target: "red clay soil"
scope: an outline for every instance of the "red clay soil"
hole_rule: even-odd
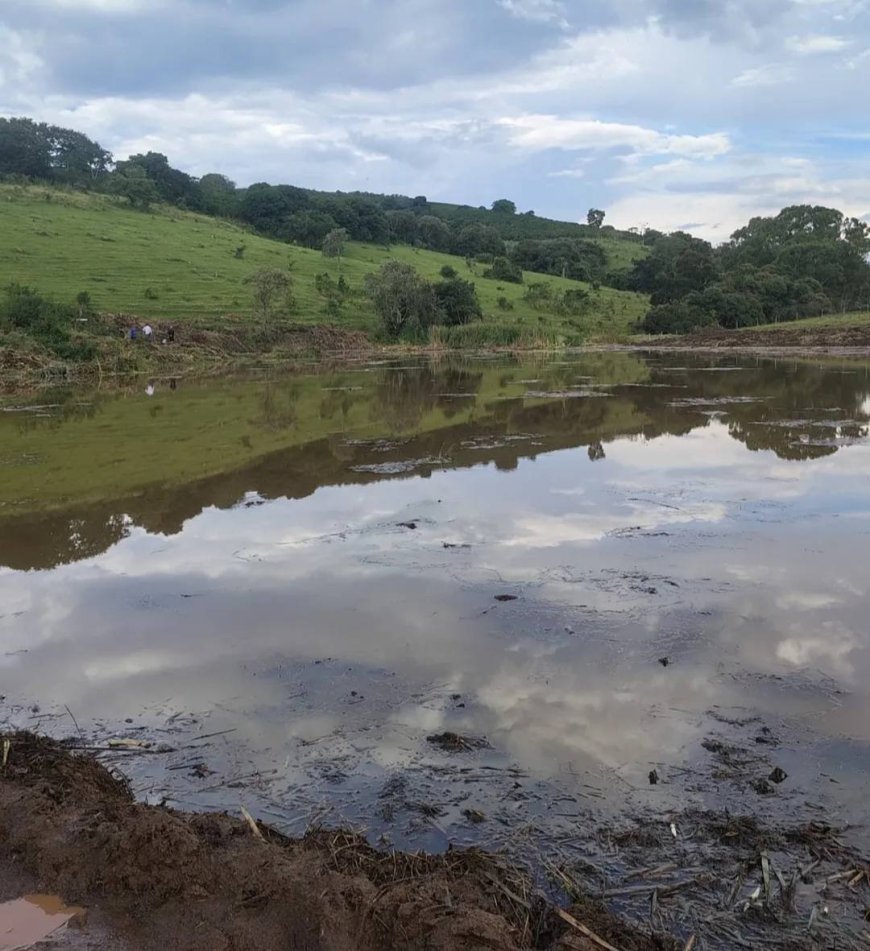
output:
[[[91,908],[102,927],[108,921],[118,943],[95,942],[91,947],[171,951],[277,951],[305,949],[348,951],[511,949],[600,949],[611,946],[621,951],[673,951],[676,941],[637,932],[591,900],[570,909],[581,928],[566,923],[557,910],[532,889],[523,873],[480,851],[451,851],[441,856],[377,852],[353,833],[320,831],[297,840],[225,815],[187,814],[135,803],[127,786],[89,756],[77,755],[54,741],[24,733],[12,735],[7,764],[0,774],[0,871],[14,869],[69,902]]]
[[[727,349],[766,350],[770,349],[837,350],[849,349],[870,350],[870,325],[864,326],[849,325],[841,327],[834,326],[811,328],[791,327],[786,323],[775,329],[760,331],[711,328],[681,337],[670,337],[650,341],[647,345],[652,348],[697,349]]]

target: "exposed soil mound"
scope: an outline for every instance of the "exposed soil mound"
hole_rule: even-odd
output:
[[[824,350],[853,349],[870,350],[870,325],[862,326],[855,325],[815,327],[791,327],[785,324],[780,327],[762,331],[710,328],[677,338],[667,338],[660,341],[651,341],[649,346],[678,349],[741,349],[745,350],[786,349],[820,349]]]
[[[442,856],[377,852],[354,833],[319,831],[294,841],[254,822],[218,815],[189,815],[135,803],[125,782],[110,775],[101,765],[54,742],[27,734],[14,734],[0,779],[0,864],[16,863],[69,901],[106,911],[135,948],[188,951],[265,951],[295,949],[379,949],[437,949],[616,948],[623,951],[676,948],[675,942],[634,931],[592,901],[573,908],[573,925],[531,888],[524,874],[479,851],[450,851]]]

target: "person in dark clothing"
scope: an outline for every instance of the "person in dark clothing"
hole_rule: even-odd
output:
[[[169,343],[174,343],[175,339],[175,330],[174,325],[168,325],[166,332],[166,338]]]

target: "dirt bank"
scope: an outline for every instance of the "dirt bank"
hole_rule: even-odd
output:
[[[294,949],[445,949],[618,949],[622,951],[669,951],[679,946],[671,938],[646,935],[629,927],[592,900],[578,900],[568,916],[536,893],[523,873],[479,851],[449,851],[442,856],[376,852],[354,833],[317,831],[293,841],[261,825],[223,815],[185,814],[135,803],[126,784],[87,755],[76,755],[55,741],[20,732],[11,736],[0,784],[0,871],[17,870],[68,901],[94,909],[103,936],[91,946],[189,951],[264,951]],[[118,941],[105,944],[107,922]]]
[[[644,346],[657,349],[696,350],[732,350],[767,351],[790,350],[819,351],[853,351],[870,352],[870,325],[862,326],[790,327],[787,323],[770,330],[728,330],[720,328],[713,328],[679,337],[667,337],[649,340]]]

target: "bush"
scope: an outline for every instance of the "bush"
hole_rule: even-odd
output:
[[[560,313],[577,316],[585,313],[588,309],[591,303],[590,294],[582,288],[572,288],[564,291],[558,298],[556,302],[556,308]]]
[[[483,316],[474,283],[455,278],[450,280],[443,281],[435,285],[434,291],[438,309],[437,322],[449,326],[465,325]]]
[[[688,333],[703,326],[708,326],[714,323],[714,319],[710,314],[683,301],[654,306],[647,314],[642,322],[641,327],[644,332],[650,334],[683,334]]]
[[[505,296],[500,296],[497,301],[497,305],[500,310],[505,311],[512,311],[514,308],[514,303]]]
[[[450,265],[444,265],[440,270],[440,276],[446,280],[451,280],[458,277],[458,273],[455,268]]]
[[[518,284],[523,284],[523,270],[507,258],[503,257],[498,257],[493,260],[492,267],[485,271],[483,277]]]
[[[437,321],[437,304],[433,286],[427,281],[410,265],[395,261],[388,261],[376,272],[365,277],[365,289],[381,321],[383,329],[388,337],[394,338],[406,330],[417,331]]]
[[[551,301],[553,297],[553,292],[551,287],[548,283],[542,282],[538,282],[528,285],[522,298],[531,306],[535,308],[539,308],[548,305]]]
[[[72,339],[71,332],[78,313],[77,307],[57,303],[44,298],[31,288],[13,283],[6,289],[6,298],[0,306],[0,328],[7,330],[19,330],[63,359],[76,360],[87,360],[94,356],[96,347],[91,343]]]

